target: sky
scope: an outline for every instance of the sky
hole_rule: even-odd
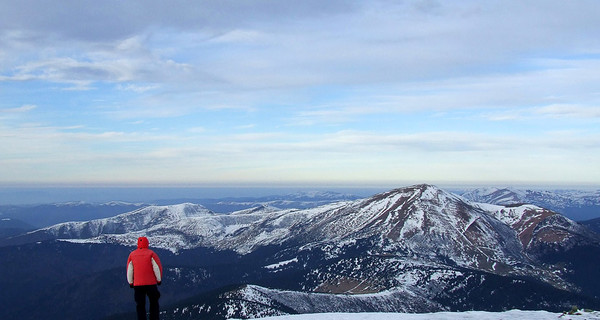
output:
[[[324,1],[320,0],[192,1],[86,1],[0,0],[0,181],[0,185],[74,184],[99,185],[310,184],[365,185],[414,183],[481,184],[600,185],[600,1],[530,1]]]

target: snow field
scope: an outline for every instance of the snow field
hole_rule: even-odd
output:
[[[545,311],[531,311],[511,310],[503,312],[487,312],[479,311],[457,312],[419,313],[420,314],[402,313],[329,313],[313,314],[291,315],[262,318],[265,320],[472,320],[548,320],[552,319],[561,320],[600,320],[600,312],[594,311],[581,311],[573,315],[557,313],[553,313]]]

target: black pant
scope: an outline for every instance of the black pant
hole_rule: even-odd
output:
[[[147,295],[149,299],[150,320],[159,320],[159,305],[158,301],[160,296],[160,292],[158,290],[157,285],[148,285],[146,286],[134,286],[134,296],[136,304],[136,308],[138,320],[146,320],[146,310],[145,306],[146,300]]]

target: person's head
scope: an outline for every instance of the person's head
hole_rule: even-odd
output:
[[[149,242],[147,238],[145,237],[139,237],[138,240],[138,248],[140,249],[144,248],[148,248],[149,246]]]

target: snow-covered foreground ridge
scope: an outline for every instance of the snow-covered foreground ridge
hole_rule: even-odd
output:
[[[327,313],[315,314],[291,315],[263,318],[265,320],[467,320],[471,319],[482,320],[547,320],[551,319],[566,320],[600,320],[600,313],[595,311],[585,311],[581,310],[575,314],[569,314],[553,313],[545,311],[531,311],[512,310],[504,312],[487,312],[479,311],[457,312],[419,313],[420,314],[404,313]]]

